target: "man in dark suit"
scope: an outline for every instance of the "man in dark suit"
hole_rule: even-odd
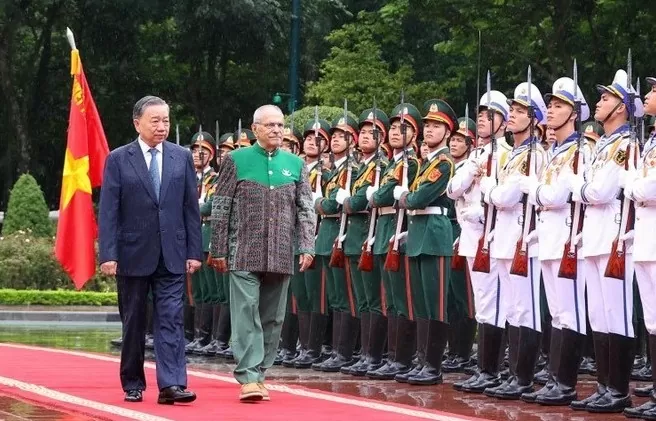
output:
[[[146,96],[136,103],[133,110],[133,122],[139,137],[129,144],[113,150],[106,161],[99,210],[99,242],[101,270],[105,275],[116,275],[120,312],[123,325],[123,345],[121,354],[120,377],[127,402],[140,402],[146,386],[144,371],[144,344],[146,300],[151,289],[154,305],[154,341],[160,404],[187,403],[196,400],[196,394],[186,390],[187,383],[183,326],[183,293],[185,272],[195,272],[201,265],[201,231],[195,172],[190,152],[166,140],[170,128],[168,104],[158,97]]]

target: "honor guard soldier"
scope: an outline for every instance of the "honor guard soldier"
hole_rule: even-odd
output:
[[[213,320],[219,318],[217,287],[212,269],[207,266],[204,259],[201,269],[192,275],[192,292],[195,305],[195,339],[187,345],[185,351],[189,353],[198,353],[212,341]],[[215,153],[214,140],[208,132],[197,132],[192,138],[191,149],[197,176],[198,198],[200,208],[207,202],[206,213],[201,213],[202,223],[203,250],[206,255],[209,251],[209,244],[211,233],[209,218],[211,211],[211,195],[214,190],[215,173],[210,165]]]
[[[623,176],[627,179],[624,194],[629,196],[635,202],[635,226],[633,258],[638,286],[642,301],[646,327],[649,335],[648,341],[652,364],[656,363],[656,303],[653,299],[656,295],[656,241],[652,233],[653,228],[656,222],[656,134],[650,133],[644,147],[639,167],[636,172],[628,172]],[[652,378],[652,384],[646,387],[635,389],[635,393],[641,396],[648,396],[652,398],[640,407],[624,409],[624,413],[627,417],[651,420],[656,420],[656,378]],[[645,115],[656,116],[656,78],[650,77],[646,79],[651,88],[645,97],[644,109]]]
[[[588,122],[584,123],[583,128],[583,132],[593,152],[595,148],[598,141],[600,137],[604,135],[604,129],[600,124],[593,120]]]
[[[523,199],[516,180],[524,175],[540,175],[546,160],[546,153],[537,143],[535,125],[545,123],[546,107],[541,94],[537,87],[525,81],[516,87],[513,98],[507,101],[510,106],[508,129],[513,135],[514,148],[506,163],[499,174],[498,181],[487,176],[480,181],[485,202],[497,208],[495,227],[503,230],[503,235],[495,235],[490,250],[491,257],[497,259],[500,281],[504,288],[500,297],[501,303],[505,308],[508,330],[510,369],[511,375],[502,385],[484,390],[486,395],[503,399],[519,399],[522,394],[532,392],[534,370],[540,347],[540,269],[537,259],[537,245],[530,237],[535,235],[530,231],[534,214],[533,207]]]
[[[335,199],[340,188],[348,190],[354,168],[354,164],[350,156],[351,150],[357,143],[357,122],[350,117],[339,117],[332,122],[330,147],[335,160],[335,167],[328,178],[323,197],[315,199],[315,212],[322,217],[316,242],[316,256],[326,273],[326,283],[328,294],[328,304],[333,313],[332,355],[329,359],[312,366],[313,369],[328,372],[338,372],[343,366],[350,365],[358,333],[359,323],[356,297],[350,275],[343,262],[337,263],[333,261],[334,248],[342,241],[341,225],[343,208]]]
[[[500,355],[506,318],[505,308],[500,305],[500,299],[502,288],[499,278],[497,261],[487,253],[489,264],[487,271],[477,271],[474,264],[478,249],[479,242],[483,241],[486,230],[484,209],[481,205],[480,175],[487,171],[488,165],[493,165],[491,174],[497,174],[507,161],[512,149],[505,141],[504,134],[508,120],[509,110],[506,96],[498,91],[490,90],[489,94],[485,94],[480,98],[478,110],[477,125],[480,146],[454,175],[447,189],[448,196],[455,200],[458,221],[461,229],[458,245],[458,254],[466,259],[474,296],[475,313],[478,324],[478,371],[467,380],[454,383],[454,389],[472,393],[481,393],[488,388],[498,386],[501,382],[499,377]],[[494,209],[486,214],[493,215]]]
[[[300,144],[301,134],[299,130],[294,127],[292,132],[292,128],[286,127],[283,134],[283,139],[281,147],[282,149],[294,154],[299,155],[300,153]]]
[[[598,140],[591,165],[586,166],[585,175],[570,176],[569,183],[574,200],[586,205],[582,234],[581,252],[585,259],[585,272],[587,287],[588,313],[593,336],[597,366],[597,391],[585,400],[571,402],[572,408],[597,412],[618,412],[632,404],[629,389],[629,380],[634,357],[634,334],[632,321],[633,309],[633,263],[628,244],[626,250],[625,272],[617,280],[608,269],[613,269],[613,265],[609,265],[615,243],[624,245],[628,238],[617,238],[624,215],[630,209],[622,209],[617,193],[623,186],[624,165],[630,165],[634,155],[628,121],[632,116],[641,116],[643,112],[642,101],[635,97],[625,70],[618,70],[612,84],[607,86],[597,85],[601,96],[596,108],[595,119],[603,125],[605,134]]]
[[[405,245],[402,240],[404,236],[405,209],[395,210],[394,187],[404,185],[409,186],[415,181],[419,166],[419,162],[410,145],[419,134],[422,127],[421,113],[413,104],[401,103],[395,107],[390,118],[389,143],[393,154],[389,164],[382,175],[379,187],[371,186],[366,189],[366,195],[372,206],[377,208],[378,218],[375,229],[375,237],[373,248],[375,270],[381,271],[388,322],[388,355],[386,364],[375,370],[367,372],[367,377],[374,379],[407,381],[407,374],[412,370],[412,361],[416,348],[416,328],[410,296],[409,274],[404,256],[405,252]],[[392,256],[396,256],[398,266],[388,271],[385,264],[390,251]]]
[[[577,396],[575,388],[581,357],[581,349],[586,332],[585,287],[584,265],[581,254],[567,262],[562,260],[564,248],[568,249],[573,227],[576,236],[579,223],[572,220],[581,221],[582,212],[573,215],[569,201],[570,192],[565,181],[576,167],[578,171],[583,171],[582,162],[590,162],[591,150],[581,138],[583,134],[574,130],[576,122],[589,118],[589,108],[580,89],[570,77],[562,77],[554,83],[552,93],[544,95],[548,103],[547,124],[555,136],[555,142],[551,147],[550,159],[543,173],[538,177],[522,176],[519,180],[520,191],[528,194],[528,201],[537,206],[540,212],[536,227],[539,245],[538,254],[549,311],[551,315],[551,330],[548,372],[551,377],[544,388],[536,392],[522,395],[522,400],[547,405],[569,405]],[[559,274],[561,266],[567,264],[571,266],[567,271],[572,274]],[[580,104],[581,116],[577,115],[577,103]]]
[[[326,295],[326,280],[325,273],[317,255],[314,267],[305,271],[303,276],[293,276],[290,283],[290,287],[296,300],[299,328],[299,337],[301,344],[301,352],[293,361],[293,367],[301,369],[309,369],[314,363],[321,362],[322,344],[325,336],[329,318]],[[328,148],[330,125],[327,121],[317,118],[306,123],[303,132],[303,150],[305,154],[306,170],[308,174],[308,181],[313,192],[314,199],[322,197],[325,180],[330,173],[322,166],[321,153]]]
[[[343,205],[343,209],[348,215],[346,235],[343,245],[351,278],[360,316],[360,338],[362,349],[360,359],[353,366],[341,368],[341,373],[363,376],[368,372],[380,368],[383,364],[383,354],[387,332],[386,308],[383,304],[385,298],[381,296],[382,287],[380,268],[373,265],[373,253],[362,253],[368,247],[370,251],[372,246],[368,242],[373,234],[372,230],[375,226],[376,212],[370,212],[369,202],[366,197],[367,188],[378,184],[387,164],[387,159],[380,150],[379,146],[385,140],[389,124],[387,115],[379,109],[367,109],[360,115],[359,123],[358,145],[362,153],[362,159],[357,172],[352,175],[353,182],[350,191],[340,188],[336,196],[337,202]],[[362,268],[362,259],[369,259],[371,262],[369,271]]]
[[[448,347],[449,351],[447,359],[442,363],[442,371],[447,372],[455,372],[462,371],[471,364],[471,352],[476,333],[476,326],[472,288],[467,269],[465,259],[454,254],[452,261],[448,295],[449,333]],[[458,121],[458,128],[452,135],[448,142],[449,150],[454,163],[454,174],[463,168],[473,148],[473,140],[475,139],[476,125],[475,121],[467,117],[461,117]],[[448,212],[453,231],[454,243],[458,242],[461,231],[456,215],[455,202]],[[461,264],[457,263],[460,258]]]
[[[412,300],[412,315],[417,324],[417,345],[419,362],[423,367],[419,373],[408,376],[407,383],[418,385],[429,385],[442,383],[441,365],[449,331],[447,308],[447,295],[450,288],[451,257],[453,252],[453,233],[448,211],[452,205],[451,200],[445,194],[448,182],[454,171],[454,164],[449,154],[448,139],[457,126],[457,117],[452,108],[443,100],[435,99],[427,101],[424,105],[425,111],[423,133],[424,141],[428,144],[430,152],[419,170],[417,179],[408,188],[402,185],[394,188],[394,197],[398,202],[400,210],[406,209],[408,216],[406,251],[406,260],[408,267]]]

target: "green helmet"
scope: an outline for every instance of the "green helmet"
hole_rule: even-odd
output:
[[[393,110],[390,117],[389,122],[391,124],[395,121],[400,119],[403,117],[414,129],[418,137],[423,126],[421,114],[417,108],[413,104],[407,103],[401,103],[396,106]]]
[[[376,114],[375,118],[376,124],[379,130],[383,131],[383,136],[380,138],[384,139],[389,129],[389,119],[387,115],[380,109],[376,109]],[[363,125],[368,123],[373,124],[374,120],[373,107],[362,112],[359,118],[359,123],[358,127],[361,129]]]
[[[353,118],[349,116],[346,117],[346,120],[343,116],[337,118],[333,120],[330,131],[331,136],[335,130],[340,130],[349,132],[354,142],[357,144],[358,137],[359,133],[357,121]]]
[[[447,125],[452,134],[456,128],[456,124],[458,123],[457,115],[450,105],[446,101],[439,99],[431,99],[424,103],[424,114],[423,120],[436,121]]]
[[[233,133],[226,133],[219,137],[219,143],[220,147],[226,147],[232,149],[234,149],[234,144]]]
[[[590,140],[596,143],[600,137],[604,135],[604,130],[602,126],[595,121],[589,121],[584,123],[582,129],[584,136]]]
[[[463,135],[467,140],[468,144],[473,144],[473,139],[475,138],[476,128],[476,123],[473,119],[469,118],[462,117],[458,119],[458,129],[455,133]]]

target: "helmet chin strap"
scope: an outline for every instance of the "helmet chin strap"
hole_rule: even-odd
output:
[[[572,110],[569,115],[562,124],[557,127],[553,128],[554,131],[558,131],[559,130],[567,124],[574,114],[574,110]]]
[[[621,100],[607,115],[604,119],[599,121],[602,126],[603,126],[611,116],[623,103]]]

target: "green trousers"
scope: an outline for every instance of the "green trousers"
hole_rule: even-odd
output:
[[[381,280],[380,273],[375,265],[371,272],[363,272],[358,269],[359,256],[347,256],[347,268],[350,274],[351,279],[357,305],[357,309],[358,313],[373,313],[382,314],[381,301]]]
[[[386,307],[386,314],[390,314],[404,317],[409,319],[414,320],[411,316],[411,310],[412,308],[407,286],[409,285],[409,280],[406,276],[407,258],[401,254],[400,264],[400,268],[398,272],[388,271],[384,270],[384,266],[386,255],[374,255],[374,271],[380,271],[385,295],[385,302],[382,307]]]
[[[358,313],[356,300],[350,273],[346,268],[333,268],[329,266],[330,256],[317,256],[321,258],[322,266],[326,273],[326,281],[328,300],[328,304],[331,310],[335,312],[350,312],[352,317],[357,317]]]
[[[458,320],[466,318],[473,319],[475,315],[473,293],[470,279],[469,279],[467,266],[464,271],[458,270],[451,270],[448,294],[448,313],[451,321]]]
[[[318,296],[310,298],[310,291],[306,284],[306,272],[300,272],[299,267],[299,256],[294,256],[294,273],[290,280],[290,294],[294,297],[297,309],[297,311],[309,312],[313,311],[318,312],[320,303]],[[316,302],[316,308],[313,308],[312,303],[312,298],[315,298]],[[320,283],[320,279],[319,281],[316,283]]]
[[[237,364],[233,372],[236,379],[240,384],[264,382],[266,370],[270,368],[274,362],[281,334],[282,325],[284,320],[289,282],[289,276],[285,275],[268,273],[256,273],[240,271],[229,272],[230,286],[231,345]]]
[[[195,271],[191,276],[191,289],[192,297],[194,305],[197,305],[205,302],[203,300],[203,296],[202,285],[204,284],[202,281],[202,271]]]
[[[439,321],[444,323],[448,323],[448,313],[447,309],[450,284],[451,258],[449,257],[426,255],[408,258],[409,273],[410,273],[414,318],[418,318]]]
[[[230,304],[230,281],[228,273],[221,273],[214,270],[214,275],[217,283],[218,291],[218,304]]]

